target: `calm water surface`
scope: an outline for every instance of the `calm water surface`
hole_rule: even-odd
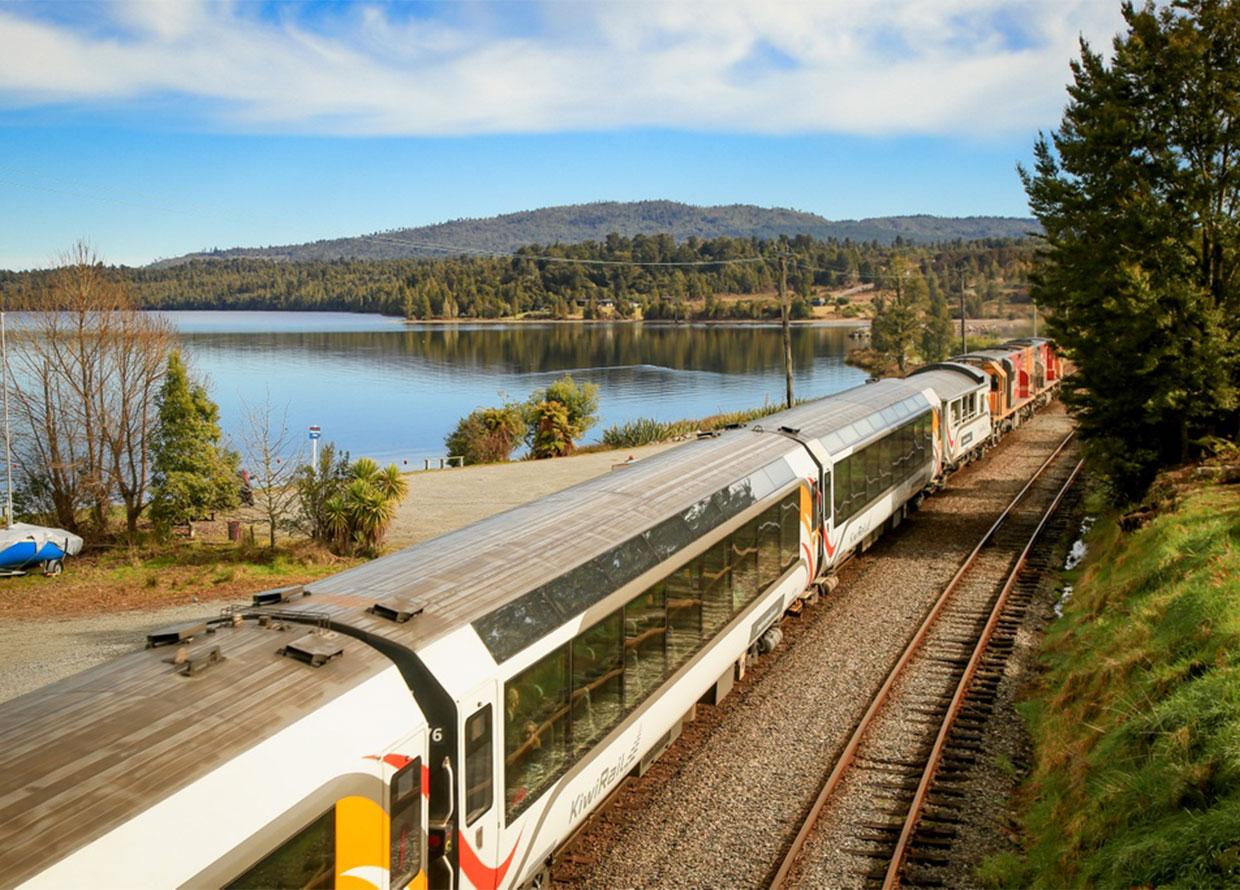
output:
[[[779,326],[511,324],[408,325],[382,316],[339,313],[187,311],[164,313],[178,326],[190,364],[207,376],[226,431],[235,432],[245,404],[261,405],[268,396],[278,412],[287,406],[290,425],[305,430],[311,424],[321,425],[324,438],[353,453],[420,467],[423,457],[445,455],[443,440],[460,417],[477,407],[499,404],[505,395],[520,400],[566,373],[599,385],[600,423],[587,434],[586,441],[597,441],[606,426],[645,416],[669,420],[748,408],[782,400],[784,387]],[[792,329],[795,390],[798,398],[829,394],[863,382],[866,374],[843,363],[851,327],[799,326]]]

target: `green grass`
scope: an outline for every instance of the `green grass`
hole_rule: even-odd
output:
[[[603,431],[602,444],[608,448],[626,448],[658,443],[697,432],[713,430],[734,423],[748,423],[785,409],[782,404],[767,403],[758,408],[743,411],[723,413],[700,419],[687,419],[675,421],[661,421],[650,418],[641,418],[627,423],[614,425]]]
[[[1053,887],[1203,887],[1240,886],[1240,551],[1240,486],[1204,486],[1186,494],[1176,512],[1165,512],[1141,531],[1120,533],[1112,516],[1100,518],[1091,534],[1089,557],[1074,573],[1074,594],[1043,644],[1044,672],[1035,695],[1022,706],[1035,741],[1034,767],[1022,790],[1027,847],[1025,856],[1003,855],[984,864],[977,877],[990,886]]]

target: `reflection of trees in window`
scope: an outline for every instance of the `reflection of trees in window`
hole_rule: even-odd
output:
[[[572,746],[574,755],[585,749],[616,723],[622,713],[622,682],[623,660],[622,612],[618,610],[574,639],[572,643]]]
[[[422,841],[421,812],[422,764],[420,758],[412,761],[393,776],[390,786],[390,885],[394,887],[404,886],[421,868]],[[487,763],[488,787],[491,769]]]
[[[700,562],[695,560],[674,572],[667,580],[668,638],[669,669],[675,669],[696,651],[702,638],[702,604],[697,576],[701,568]]]
[[[801,521],[800,498],[799,493],[795,493],[780,504],[781,542],[780,548],[782,555],[780,571],[784,571],[797,561],[800,555],[800,539]]]
[[[782,560],[780,552],[781,540],[781,504],[776,504],[766,510],[760,517],[758,523],[758,574],[760,587],[765,587],[777,580],[782,571]]]
[[[731,558],[731,548],[728,540],[724,539],[714,545],[699,558],[702,563],[700,578],[702,586],[703,631],[705,635],[712,636],[728,623],[733,613]]]
[[[666,634],[667,630],[665,592],[665,582],[659,582],[630,601],[624,609],[625,633],[625,667],[624,684],[626,705],[630,707],[640,702],[661,683],[666,673]]]
[[[866,502],[873,500],[882,492],[881,475],[881,452],[874,446],[878,443],[872,443],[863,450],[864,460],[866,467]]]
[[[335,875],[335,806],[228,885],[226,890],[260,887],[278,890],[301,888],[316,890],[333,886]]]
[[[756,519],[751,520],[735,532],[730,538],[733,584],[734,609],[739,609],[752,600],[760,590],[757,560],[758,549],[757,544],[758,523]]]
[[[562,646],[516,676],[505,684],[506,719],[505,734],[505,783],[507,811],[510,818],[521,811],[549,785],[567,764],[568,667],[568,646]]]

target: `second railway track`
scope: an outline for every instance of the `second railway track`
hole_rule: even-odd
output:
[[[1081,466],[1069,435],[983,537],[949,583],[916,632],[855,729],[769,882],[771,887],[838,887],[953,886],[963,877],[951,872],[951,851],[967,796],[964,779],[984,756],[983,731],[1017,631],[1034,596],[1046,560],[1035,552],[1036,541],[1049,529],[1061,533],[1063,520],[1057,512]]]

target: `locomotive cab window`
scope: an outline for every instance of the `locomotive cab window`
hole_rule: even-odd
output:
[[[226,886],[225,890],[246,890],[258,887],[274,890],[315,890],[335,886],[335,806],[325,813]]]
[[[393,775],[390,785],[390,886],[394,888],[405,887],[422,868],[422,764],[420,758],[416,758]]]
[[[470,825],[476,819],[490,809],[493,801],[492,762],[492,709],[489,703],[469,717],[465,726],[465,807],[466,825]]]

